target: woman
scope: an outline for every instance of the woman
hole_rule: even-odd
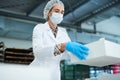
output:
[[[44,24],[40,24],[36,25],[33,31],[33,50],[35,58],[33,62],[30,64],[32,65],[49,69],[51,74],[50,73],[51,79],[49,80],[60,80],[60,60],[61,60],[63,55],[68,53],[70,52],[75,55],[79,58],[81,59],[85,59],[85,56],[88,55],[88,48],[83,45],[80,44],[75,42],[71,42],[71,41],[66,32],[56,25],[58,25],[63,20],[64,8],[64,4],[59,0],[50,0],[45,7],[44,12],[44,18],[46,19],[46,23]]]

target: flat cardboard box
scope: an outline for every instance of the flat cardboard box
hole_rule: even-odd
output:
[[[86,46],[89,47],[90,50],[89,51],[90,54],[87,56],[86,60],[81,60],[77,58],[77,57],[72,54],[70,54],[71,62],[74,64],[82,64],[92,66],[96,66],[101,67],[114,64],[120,62],[120,45],[116,43],[108,41],[103,38],[99,40],[98,41],[87,44]]]

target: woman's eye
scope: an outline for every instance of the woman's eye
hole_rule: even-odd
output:
[[[59,13],[59,11],[54,11],[57,13]]]
[[[64,12],[61,12],[61,14],[64,14]]]

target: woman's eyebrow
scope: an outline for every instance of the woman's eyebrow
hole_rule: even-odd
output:
[[[57,11],[59,11],[59,9],[54,9]]]
[[[59,9],[55,9],[55,11],[59,11]],[[64,12],[64,10],[60,11],[63,12]]]

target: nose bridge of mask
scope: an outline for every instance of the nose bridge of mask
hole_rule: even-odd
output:
[[[57,17],[63,17],[63,14],[54,12],[53,11],[52,16]]]

